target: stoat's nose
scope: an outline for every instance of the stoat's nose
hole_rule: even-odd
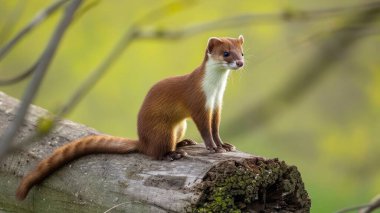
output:
[[[243,67],[244,63],[242,60],[238,60],[237,59],[236,64],[238,67]]]

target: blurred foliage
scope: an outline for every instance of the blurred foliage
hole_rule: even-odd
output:
[[[329,72],[299,99],[294,102],[268,123],[235,136],[221,133],[223,138],[244,151],[268,157],[277,157],[299,167],[312,200],[312,212],[330,212],[345,207],[367,202],[380,191],[380,104],[380,83],[379,38],[380,21],[360,37],[359,41],[330,68]],[[249,111],[287,83],[293,77],[300,74],[297,69],[305,61],[310,61],[318,50],[318,41],[340,27],[353,12],[319,19],[271,21],[263,21],[247,26],[240,26],[201,33],[187,38],[173,41],[151,40],[139,40],[131,45],[103,78],[67,118],[93,127],[106,133],[133,138],[137,138],[136,129],[137,113],[145,95],[151,85],[163,78],[190,72],[202,61],[207,38],[213,36],[225,36],[236,37],[240,34],[245,35],[245,53],[247,65],[243,71],[232,73],[224,99],[222,127],[227,125],[240,112]],[[82,6],[82,11],[68,31],[59,49],[35,103],[53,112],[64,103],[93,69],[101,62],[124,32],[132,23],[148,13],[147,4],[151,9],[172,1],[141,0],[137,1],[100,1],[92,0]],[[146,27],[171,29],[247,13],[261,14],[266,13],[292,14],[299,9],[319,9],[337,7],[347,7],[368,2],[359,0],[333,1],[303,1],[299,0],[241,1],[231,2],[227,0],[193,1],[189,4],[174,4],[164,16],[156,14],[143,22]],[[59,11],[28,35],[0,64],[0,78],[7,78],[23,71],[37,59],[43,50],[62,12]],[[6,42],[40,10],[50,3],[42,0],[30,2],[0,0],[0,47]],[[20,98],[28,82],[0,88],[4,92]],[[190,121],[187,137],[201,141],[200,136]]]

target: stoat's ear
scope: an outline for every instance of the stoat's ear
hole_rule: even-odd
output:
[[[238,39],[241,45],[244,43],[244,39],[243,35],[239,35]]]
[[[216,45],[221,44],[222,42],[222,40],[216,37],[210,37],[208,41],[207,50],[208,53],[210,54]]]

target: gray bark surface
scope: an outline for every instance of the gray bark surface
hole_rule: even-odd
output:
[[[182,148],[190,155],[184,159],[173,161],[155,161],[146,156],[139,154],[99,154],[85,156],[66,165],[31,190],[26,200],[20,202],[15,199],[15,191],[22,176],[35,167],[38,162],[51,154],[54,149],[75,139],[92,134],[102,134],[95,130],[68,120],[61,120],[57,126],[48,136],[17,151],[10,153],[0,162],[0,211],[11,212],[103,212],[116,205],[122,204],[110,212],[202,212],[211,210],[220,211],[227,205],[226,209],[236,206],[245,211],[258,208],[269,212],[269,204],[275,202],[280,210],[307,212],[310,207],[310,201],[305,190],[300,176],[287,179],[286,172],[291,170],[295,174],[299,174],[294,167],[289,167],[284,163],[277,160],[267,160],[238,151],[225,153],[211,154],[201,145],[190,146]],[[219,204],[220,200],[214,198],[216,187],[231,190],[227,192],[236,193],[237,186],[227,186],[225,180],[238,174],[236,168],[256,174],[253,179],[248,185],[255,182],[257,189],[252,192],[257,194],[248,202],[239,202],[233,196],[234,204]],[[14,112],[19,102],[15,99],[0,92],[0,136],[15,116]],[[24,125],[15,142],[17,143],[34,132],[38,118],[44,115],[48,112],[40,107],[31,106]],[[276,198],[270,199],[271,193],[266,188],[276,186],[274,192],[278,191],[282,187],[295,195],[295,202],[284,202],[291,197]],[[267,165],[279,165],[279,175],[271,177],[272,172],[276,174],[277,170]],[[263,184],[257,178],[266,170],[270,171],[267,176],[262,176]],[[261,195],[265,190],[264,202],[259,202]],[[285,196],[283,191],[271,194]],[[234,182],[239,181],[240,175]],[[225,197],[221,200],[229,200]],[[288,203],[292,205],[288,208]]]

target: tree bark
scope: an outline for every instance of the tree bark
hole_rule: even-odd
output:
[[[146,156],[139,154],[118,155],[114,154],[100,154],[85,156],[66,165],[31,190],[26,200],[20,202],[15,199],[15,191],[22,176],[35,167],[38,162],[52,153],[54,149],[77,138],[93,134],[102,134],[95,130],[67,120],[61,120],[56,127],[48,136],[17,151],[10,153],[0,162],[0,211],[11,212],[102,212],[117,205],[111,212],[230,212],[234,210],[246,212],[309,212],[311,203],[297,168],[276,159],[266,159],[248,154],[239,151],[233,152],[213,154],[208,153],[203,144],[182,148],[190,155],[184,159],[173,161],[155,161]],[[0,92],[0,136],[15,116],[14,111],[20,102]],[[16,144],[35,131],[38,118],[46,114],[46,110],[35,106],[31,106],[24,125],[15,142]]]

